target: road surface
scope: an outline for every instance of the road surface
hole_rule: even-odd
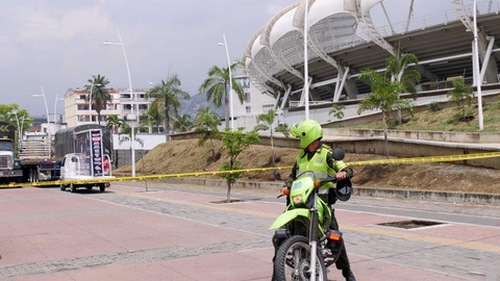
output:
[[[267,190],[233,190],[231,197],[242,201],[229,204],[219,203],[225,199],[225,189],[183,185],[172,185],[137,182],[128,184],[113,184],[105,193],[82,191],[75,193],[63,192],[56,188],[28,188],[0,190],[0,280],[46,281],[121,280],[188,280],[270,280],[272,269],[271,260],[273,253],[271,234],[267,229],[283,209],[283,199],[276,199],[275,192]],[[347,243],[347,248],[353,271],[358,280],[416,280],[450,281],[455,280],[477,280],[500,281],[500,206],[481,206],[353,197],[349,202],[337,204],[336,214]],[[436,224],[408,229],[380,224],[404,221],[422,221]],[[327,280],[344,280],[339,271],[331,266]]]

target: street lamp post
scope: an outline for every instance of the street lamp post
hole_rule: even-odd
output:
[[[46,111],[47,123],[47,127],[48,125],[50,120],[49,119],[49,113],[46,97],[42,86],[41,85],[41,90],[42,94],[41,95],[39,94],[34,94],[33,97],[43,97],[45,105]]]
[[[481,132],[484,128],[483,120],[482,97],[482,93],[481,88],[482,84],[482,80],[480,72],[479,59],[478,39],[477,20],[477,2],[478,1],[474,0],[473,14],[473,18],[474,30],[473,29],[474,37],[474,45],[473,60],[475,83],[477,88],[478,104],[479,129]]]
[[[16,109],[12,110],[16,118],[18,134],[18,149],[22,148],[21,147],[20,145],[22,140],[22,128],[20,122],[19,123],[18,110]],[[23,122],[21,123],[24,123],[24,119]]]
[[[234,132],[234,125],[233,106],[233,98],[232,89],[233,91],[232,82],[232,76],[230,59],[227,42],[226,39],[224,32],[223,35],[223,43],[218,43],[219,46],[224,46],[225,48],[227,61],[229,78],[229,91],[228,91],[230,106],[230,112],[231,128]]]
[[[49,146],[49,151],[52,152],[52,146],[51,142],[52,138],[52,134],[50,129],[49,126],[50,126],[49,119],[49,113],[48,106],[45,94],[42,86],[40,86],[42,94],[40,95],[35,94],[32,96],[37,97],[43,97],[45,105],[47,118],[47,132],[48,138],[47,138]]]
[[[308,15],[309,1],[307,0],[305,1],[304,18],[304,36],[303,34],[304,42],[304,87],[305,109],[305,120],[309,119],[309,80],[308,59],[308,30],[309,32],[308,23]]]
[[[132,104],[131,105],[131,114],[127,114],[127,120],[132,120],[131,125],[131,143],[130,141],[131,153],[132,177],[135,177],[136,173],[135,164],[135,156],[134,141],[135,139],[134,124],[136,117],[134,113],[134,102],[133,104],[134,97],[132,87],[132,83],[129,65],[124,46],[119,30],[117,28],[118,37],[120,42],[111,42],[107,41],[103,42],[104,45],[108,45],[121,46],[125,61],[127,72],[129,85],[129,89],[131,97]]]
[[[56,126],[58,122],[57,113],[57,101],[65,100],[62,98],[58,98],[58,93],[56,93],[56,97],[54,103],[54,125]]]

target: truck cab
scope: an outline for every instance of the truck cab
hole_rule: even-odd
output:
[[[22,182],[23,178],[23,173],[22,166],[20,161],[17,157],[16,144],[16,131],[15,127],[4,122],[0,122],[0,181],[3,183],[18,182]]]

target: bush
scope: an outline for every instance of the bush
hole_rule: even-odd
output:
[[[433,112],[437,112],[437,111],[441,110],[440,103],[436,101],[429,103],[429,110]]]

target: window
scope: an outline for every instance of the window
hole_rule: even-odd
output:
[[[251,100],[250,96],[250,92],[245,92],[245,102],[250,103]]]
[[[265,113],[271,109],[275,108],[274,107],[274,105],[272,104],[265,104],[267,105],[263,105],[262,108],[263,112]]]
[[[246,106],[246,113],[251,113],[251,106]]]
[[[87,110],[89,109],[89,105],[87,104],[80,104],[78,105],[77,106],[77,110]]]

